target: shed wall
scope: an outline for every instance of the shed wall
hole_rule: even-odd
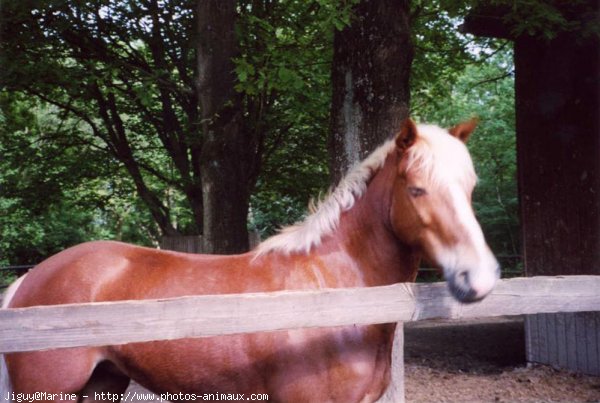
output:
[[[525,269],[528,276],[572,274],[600,274],[600,41],[594,37],[585,38],[575,33],[560,35],[552,40],[523,37],[517,38],[515,43],[517,142],[520,206]],[[546,364],[587,374],[600,375],[600,314],[596,313],[533,314],[526,319],[526,343],[528,361]]]

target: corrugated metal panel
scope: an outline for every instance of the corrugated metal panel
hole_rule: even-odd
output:
[[[582,312],[578,313],[568,313],[528,315],[525,321],[527,356],[528,362],[540,363],[581,373],[600,376],[600,312]]]

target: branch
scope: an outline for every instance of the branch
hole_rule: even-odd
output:
[[[487,54],[485,58],[478,60],[477,60],[470,62],[465,63],[467,64],[480,64],[485,62],[497,54],[501,51],[507,46],[513,42],[510,40],[505,40],[498,48],[490,54],[488,56]]]
[[[94,135],[104,141],[109,147],[113,153],[115,152],[107,138],[97,126],[94,122],[92,118],[87,115],[86,113],[71,106],[71,102],[66,104],[62,102],[50,98],[44,94],[30,88],[24,90],[30,94],[37,97],[42,100],[61,109],[78,117],[87,123],[90,127]]]
[[[274,152],[279,148],[285,137],[290,128],[294,125],[290,123],[284,127],[279,130],[275,138],[271,147],[266,149],[263,155],[263,164],[265,164],[271,157]]]
[[[164,174],[142,161],[137,160],[137,163],[140,168],[159,179],[167,184],[176,188],[182,191],[183,187],[180,182],[168,177]]]
[[[429,53],[448,54],[450,54],[455,55],[456,53],[461,51],[465,49],[467,45],[472,44],[475,40],[476,39],[472,39],[465,42],[464,46],[454,47],[456,48],[438,49],[430,48],[425,46],[421,46],[415,43],[413,46],[414,46],[416,50],[418,50]]]
[[[511,70],[507,72],[498,76],[486,79],[478,82],[473,85],[469,88],[467,89],[467,93],[468,92],[481,85],[482,85],[502,80],[503,79],[513,75],[515,70]]]

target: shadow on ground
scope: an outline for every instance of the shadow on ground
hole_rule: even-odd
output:
[[[502,318],[486,320],[484,321],[451,322],[443,321],[419,322],[410,323],[405,325],[405,363],[427,366],[433,369],[442,369],[450,373],[470,373],[493,374],[501,373],[509,367],[525,366],[526,362],[523,318]]]

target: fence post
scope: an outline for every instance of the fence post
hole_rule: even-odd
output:
[[[378,401],[378,403],[405,403],[404,370],[404,330],[402,322],[398,322],[395,329],[392,351],[391,373],[389,386],[383,395]]]
[[[187,236],[180,235],[176,236],[163,236],[160,241],[160,248],[165,250],[169,250],[190,253],[202,253],[202,236],[198,235],[194,236]]]
[[[170,250],[189,253],[203,253],[203,240],[201,235],[190,236],[178,235],[176,236],[163,236],[160,241],[160,248],[166,250]],[[261,242],[260,235],[257,231],[249,231],[248,233],[250,250],[257,246]]]

